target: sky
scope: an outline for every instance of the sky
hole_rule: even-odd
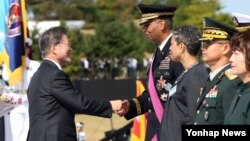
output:
[[[250,0],[219,0],[221,1],[221,5],[225,7],[220,11],[222,12],[226,12],[230,14],[233,13],[241,13],[243,14],[250,15]]]

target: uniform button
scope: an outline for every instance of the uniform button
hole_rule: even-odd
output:
[[[148,98],[148,101],[150,101],[150,98]]]
[[[152,112],[150,108],[148,111],[150,114]]]
[[[201,111],[197,110],[197,114],[201,113],[199,112]]]
[[[207,120],[208,120],[209,114],[209,112],[207,110],[204,114],[204,119]]]
[[[194,125],[197,125],[197,122],[195,122]]]

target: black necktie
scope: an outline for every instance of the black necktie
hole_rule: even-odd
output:
[[[159,57],[160,59],[161,54],[161,50],[157,47],[154,58],[154,60],[153,64],[155,64],[155,61],[156,63]]]
[[[206,83],[206,85],[210,85],[211,81],[210,76],[208,76]]]

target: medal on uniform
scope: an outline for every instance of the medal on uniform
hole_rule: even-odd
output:
[[[218,90],[216,90],[216,85],[214,88],[210,90],[206,96],[206,98],[216,98],[218,93]]]
[[[158,81],[156,85],[157,90],[161,91],[164,87],[166,84],[166,80],[164,80],[162,75],[161,75],[159,80]]]
[[[208,103],[206,99],[204,99],[202,103],[203,105],[207,105]]]
[[[168,95],[169,94],[163,93],[162,93],[160,97],[161,100],[163,101],[167,101]]]

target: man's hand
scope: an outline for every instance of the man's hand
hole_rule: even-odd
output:
[[[130,105],[128,100],[122,100],[124,101],[120,100],[112,100],[110,101],[113,111],[121,117],[122,116],[123,116],[128,113],[129,109],[129,107]]]
[[[122,101],[122,109],[116,111],[116,115],[117,114],[121,117],[128,113],[130,105],[128,99],[127,101],[126,99]]]
[[[123,101],[121,100],[112,100],[110,101],[112,108],[113,111],[117,111],[122,109]]]

